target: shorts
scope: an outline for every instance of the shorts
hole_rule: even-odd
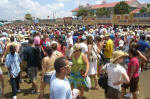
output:
[[[45,74],[43,79],[44,81],[44,83],[49,84],[50,84],[50,80],[54,72],[49,72]]]
[[[36,80],[37,76],[38,68],[36,67],[30,67],[32,68],[28,68],[28,74],[31,81],[32,82]]]
[[[105,97],[112,99],[121,99],[121,92],[118,90],[111,87],[108,87],[108,88],[105,94]]]
[[[130,92],[136,92],[138,86],[139,78],[138,76],[137,78],[133,78],[131,79],[129,84],[123,84],[122,87],[128,89],[126,88],[130,87]]]

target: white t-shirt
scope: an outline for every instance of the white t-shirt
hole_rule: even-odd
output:
[[[69,46],[69,44],[73,45],[73,40],[71,35],[68,39],[67,37],[66,43],[67,41],[67,49]]]
[[[62,80],[58,78],[56,78],[56,74],[53,74],[50,81],[50,87],[51,85],[50,90],[51,93],[50,94],[50,99],[72,99],[72,93],[71,89],[70,84],[67,78],[66,78],[63,80]]]
[[[84,43],[80,43],[80,47],[82,48],[82,53],[86,54],[84,53],[88,52],[88,48],[87,44]]]
[[[122,66],[120,66],[122,65],[109,63],[107,64],[103,67],[107,72],[108,76],[108,85],[113,88],[118,89],[120,92],[121,90],[121,85],[122,84],[115,86],[112,84],[119,81],[122,81],[122,74],[127,72],[126,71]]]

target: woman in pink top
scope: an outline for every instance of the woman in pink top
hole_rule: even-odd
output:
[[[129,85],[123,85],[122,88],[123,92],[126,92],[124,91],[125,89],[123,88],[127,88],[130,87],[130,92],[132,93],[133,99],[137,99],[137,95],[136,92],[138,87],[139,77],[139,59],[138,61],[139,52],[134,48],[130,48],[129,50],[129,54],[130,60],[128,64],[128,67],[127,72],[130,79],[130,81]]]

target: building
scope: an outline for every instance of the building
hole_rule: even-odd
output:
[[[117,2],[107,3],[103,1],[102,4],[98,4],[94,5],[87,4],[84,6],[79,6],[79,7],[72,10],[72,15],[75,16],[76,16],[77,13],[79,9],[83,8],[93,12],[96,13],[96,10],[101,8],[105,8],[104,7],[108,9],[112,12],[113,11],[113,7],[116,7],[114,6],[120,2]],[[138,8],[138,9],[144,6],[146,4],[142,4],[137,0],[125,0],[126,3],[130,6],[131,10],[132,11]]]

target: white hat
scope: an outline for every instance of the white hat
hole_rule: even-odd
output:
[[[124,42],[125,41],[121,40],[119,42],[119,47],[120,47],[124,46]]]
[[[101,35],[100,38],[104,38],[104,35]]]

